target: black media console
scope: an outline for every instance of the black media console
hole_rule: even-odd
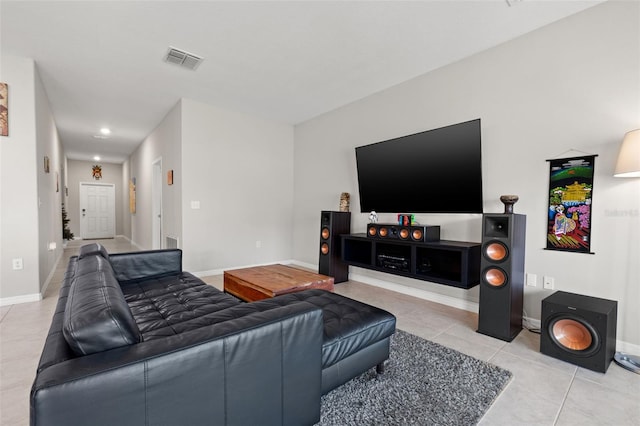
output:
[[[369,238],[365,233],[361,234],[341,235],[341,246],[342,260],[349,265],[461,288],[468,289],[478,285],[480,281],[480,267],[481,243],[452,241],[420,242],[392,239]]]

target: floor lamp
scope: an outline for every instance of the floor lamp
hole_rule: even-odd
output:
[[[614,177],[629,178],[640,178],[640,129],[636,129],[625,134],[620,150],[614,174]],[[640,375],[640,357],[635,355],[626,354],[621,352],[617,352],[614,356],[614,361],[624,368],[634,372]]]

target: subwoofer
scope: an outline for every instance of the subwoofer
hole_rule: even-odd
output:
[[[410,241],[429,242],[440,241],[440,226],[422,225],[406,225],[384,224],[371,223],[367,225],[367,236],[372,238],[389,239],[397,239]]]
[[[485,214],[483,217],[481,258],[480,262],[481,270],[478,332],[509,342],[513,340],[522,329],[522,317],[524,282],[525,237],[526,225],[526,216],[518,214]]]
[[[617,311],[617,301],[604,299],[559,291],[542,300],[540,351],[545,354],[597,372],[605,373],[615,355],[616,341]]]
[[[321,217],[319,259],[319,264],[318,273],[334,277],[334,283],[340,283],[348,280],[348,264],[344,263],[341,258],[341,242],[339,236],[342,234],[349,234],[351,221],[350,212],[326,211],[321,211]]]

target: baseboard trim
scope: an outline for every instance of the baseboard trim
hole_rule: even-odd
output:
[[[295,260],[291,260],[290,263],[304,268],[318,272],[318,265],[316,264],[312,264]]]
[[[361,282],[373,286],[378,287],[426,300],[465,310],[471,312],[478,313],[479,307],[477,302],[466,301],[448,296],[398,284],[364,275],[359,274],[352,271],[349,275],[349,280]],[[289,263],[318,272],[318,265],[292,259]]]
[[[37,293],[35,294],[30,294],[10,297],[0,298],[0,306],[5,306],[25,303],[41,301],[42,299],[42,293]]]
[[[221,275],[227,270],[241,269],[253,267],[270,265],[277,264],[292,264],[296,263],[290,259],[288,260],[272,261],[270,262],[240,266],[227,267],[219,269],[206,270],[204,271],[193,272],[191,273],[197,277],[213,276]]]
[[[120,235],[120,234],[115,237],[121,238],[119,237],[123,238],[128,241],[128,242],[139,250],[141,251],[146,250],[146,249],[141,246],[131,239],[125,235]]]
[[[630,343],[618,340],[616,340],[616,351],[634,355],[638,356],[639,354],[640,356],[640,345],[637,345]]]
[[[40,292],[41,297],[40,298],[41,301],[43,299],[47,289],[50,284],[55,273],[57,269],[59,263],[64,253],[64,250],[60,250],[60,252],[55,262],[53,267],[44,283],[43,287]]]
[[[348,279],[377,287],[378,287],[437,303],[475,313],[479,312],[479,305],[477,302],[467,301],[448,296],[398,284],[356,273],[351,272]],[[193,274],[198,277],[217,275],[221,275],[227,270],[269,265],[275,263],[295,265],[318,272],[318,265],[292,259],[286,260],[263,263],[243,266],[238,266],[197,272]],[[640,346],[619,340],[616,340],[616,351],[634,354],[640,354]],[[523,325],[527,325],[533,329],[540,329],[541,325],[541,319],[523,316]]]
[[[464,310],[475,313],[479,312],[479,304],[476,302],[468,301],[445,295],[402,285],[375,278],[368,276],[350,272],[349,279],[400,293],[441,304]]]

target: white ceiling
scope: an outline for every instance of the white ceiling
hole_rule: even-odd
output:
[[[182,96],[284,123],[296,124],[501,43],[597,4],[602,0],[520,0],[362,1],[198,1],[46,1],[42,2],[1,0],[1,54],[34,58],[47,93],[65,151],[70,159],[90,160],[96,153],[105,162],[121,163],[154,128]],[[204,57],[203,62],[195,72],[162,61],[170,45]],[[113,133],[107,140],[93,138],[102,126],[110,127]]]

